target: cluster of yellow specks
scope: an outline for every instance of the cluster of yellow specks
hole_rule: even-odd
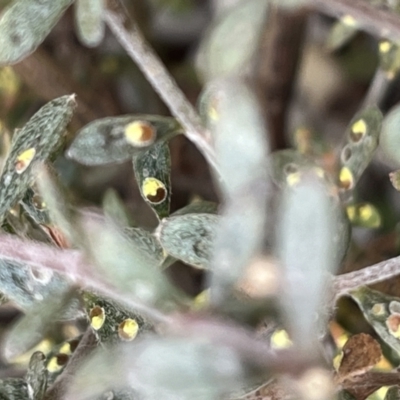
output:
[[[103,308],[98,306],[94,306],[90,311],[89,315],[91,327],[95,330],[99,330],[103,325],[105,321],[106,317],[105,312]]]
[[[159,180],[153,177],[148,177],[143,181],[142,186],[142,192],[145,197],[150,203],[155,204],[160,204],[166,199],[167,195],[167,190],[164,184]]]
[[[29,148],[18,155],[16,159],[15,167],[15,171],[19,174],[23,173],[29,166],[34,158],[36,153],[36,149],[34,148]]]
[[[340,188],[345,190],[352,189],[354,186],[354,179],[353,175],[351,171],[348,167],[342,167],[339,174],[339,180]]]
[[[135,147],[144,147],[149,145],[153,143],[156,137],[156,131],[154,127],[150,124],[144,121],[135,121],[125,126],[124,133],[126,141],[131,145]]]
[[[351,140],[354,142],[358,142],[366,136],[368,127],[364,119],[360,119],[354,123],[351,128],[350,135]]]
[[[132,341],[137,335],[139,330],[139,326],[136,320],[128,318],[123,321],[123,322],[119,324],[118,329],[118,336],[119,336],[121,340],[128,341]]]
[[[382,222],[381,217],[377,209],[372,205],[368,203],[360,203],[362,204],[351,205],[347,206],[346,211],[347,215],[349,219],[353,224],[369,228],[379,228]]]

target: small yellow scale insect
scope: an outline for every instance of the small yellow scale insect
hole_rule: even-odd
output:
[[[34,158],[36,153],[36,149],[34,148],[29,148],[18,155],[16,159],[15,167],[15,171],[19,174],[23,173],[29,166]]]

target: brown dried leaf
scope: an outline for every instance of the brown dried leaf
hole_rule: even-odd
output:
[[[382,356],[382,352],[379,343],[374,338],[367,334],[362,333],[353,336],[347,341],[343,348],[343,357],[338,372],[338,381],[342,382],[355,376],[363,374],[372,368],[375,364],[379,362]]]

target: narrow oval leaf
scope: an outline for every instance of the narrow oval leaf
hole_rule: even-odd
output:
[[[145,115],[126,115],[128,116],[110,117],[97,120],[90,123],[81,129],[66,153],[66,156],[84,165],[102,165],[112,163],[121,163],[129,160],[134,156],[148,149],[154,143],[166,141],[177,135],[182,133],[182,129],[175,119],[168,117]]]
[[[29,309],[37,302],[42,300],[47,297],[52,293],[61,292],[65,290],[68,286],[67,282],[58,275],[49,270],[39,270],[20,263],[2,259],[0,259],[0,292],[4,294],[7,298],[24,311]]]
[[[333,210],[333,200],[328,196],[327,188],[321,180],[310,174],[296,185],[285,190],[280,206],[277,236],[277,249],[283,274],[281,283],[280,300],[282,307],[285,321],[291,336],[300,349],[306,352],[312,350],[317,338],[317,332],[315,318],[323,302],[327,285],[328,273],[335,271],[336,251],[333,238],[338,230],[336,223],[336,216]]]
[[[105,25],[103,19],[103,15],[105,7],[104,0],[76,0],[74,9],[75,13],[75,23],[78,37],[83,44],[89,47],[94,47],[100,44],[104,36],[105,30]]]
[[[382,127],[382,131],[379,145],[387,159],[397,167],[400,167],[400,105],[395,105],[386,115],[383,121]]]
[[[339,174],[339,187],[343,190],[352,190],[355,186],[364,171],[369,164],[378,145],[379,137],[381,130],[383,117],[381,111],[376,107],[369,107],[357,113],[351,122],[347,130],[346,135],[347,141],[341,152],[341,166]]]
[[[197,62],[197,69],[204,80],[210,80],[220,77],[229,75],[240,74],[246,71],[259,43],[259,38],[264,20],[265,20],[268,6],[267,2],[255,0],[247,0],[234,7],[217,21],[205,37],[200,47]]]
[[[386,72],[388,78],[393,79],[400,71],[400,44],[386,39],[384,39],[379,42],[379,56],[380,66],[382,70]]]
[[[298,182],[300,172],[308,168],[318,168],[318,166],[305,156],[296,150],[292,149],[286,149],[273,152],[270,156],[270,173],[273,180],[276,184],[282,187]]]
[[[62,141],[65,130],[72,117],[73,112],[76,106],[75,95],[68,95],[53,100],[41,108],[28,122],[22,129],[15,133],[11,147],[11,151],[6,161],[0,180],[0,219],[4,219],[5,213],[17,202],[21,200],[34,179],[33,168],[37,163],[45,161],[57,151]]]
[[[133,158],[133,164],[136,180],[139,186],[140,192],[143,198],[156,214],[160,220],[169,215],[171,195],[171,184],[170,180],[171,166],[170,151],[167,143],[160,142],[156,144]]]
[[[125,341],[131,341],[135,339],[143,333],[153,331],[153,325],[141,315],[134,311],[125,309],[111,300],[98,296],[93,293],[86,292],[83,296],[90,324],[96,336],[101,343],[111,343]]]
[[[155,265],[161,265],[165,258],[164,252],[159,242],[153,234],[141,228],[125,228],[123,232],[127,235],[129,239],[133,241],[135,246],[136,246],[142,251],[147,254],[150,258],[154,259]]]
[[[264,126],[264,122],[259,105],[255,96],[247,85],[238,79],[227,79],[212,83],[206,90],[210,92],[210,96],[215,98],[215,123],[211,125],[215,150],[218,161],[221,187],[224,192],[228,197],[235,196],[237,191],[254,179],[267,180],[267,161],[268,145],[266,141],[266,134]]]
[[[72,4],[73,0],[25,0],[23,1],[16,1],[9,5],[3,13],[0,20],[0,65],[4,65],[15,64],[35,51],[36,49],[44,40],[58,21],[67,7]]]
[[[400,300],[395,297],[385,295],[380,292],[372,290],[366,287],[360,287],[360,288],[350,293],[351,296],[359,306],[365,318],[380,337],[385,342],[395,351],[400,355],[400,314],[391,312],[389,308],[389,304],[394,301],[398,302]]]
[[[236,285],[239,280],[245,273],[245,269],[253,258],[260,254],[264,239],[266,223],[267,189],[265,182],[256,180],[247,188],[243,186],[243,191],[233,198],[229,199],[226,204],[222,209],[222,213],[217,231],[211,268],[213,272],[210,277],[211,283],[211,294],[214,304],[221,303],[232,295]]]
[[[213,251],[217,225],[219,221],[219,217],[211,214],[188,214],[164,219],[157,228],[156,235],[165,251],[170,255],[190,265],[200,268],[208,268]]]
[[[183,400],[200,399],[218,399],[230,392],[238,389],[243,385],[244,369],[239,356],[230,348],[200,339],[182,338],[166,338],[149,336],[151,337],[109,350],[99,349],[80,369],[75,376],[66,399],[83,400],[116,387],[132,387],[138,394],[138,398],[153,399],[179,399]]]

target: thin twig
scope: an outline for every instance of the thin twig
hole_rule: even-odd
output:
[[[128,54],[141,70],[156,91],[185,130],[185,134],[199,149],[212,167],[218,171],[214,151],[210,144],[210,137],[209,132],[205,129],[197,112],[189,102],[167,70],[157,55],[147,42],[140,31],[136,23],[130,19],[126,11],[118,0],[108,0],[108,7],[104,17],[106,22],[113,33]]]
[[[398,257],[392,258],[365,268],[338,276],[334,278],[334,282],[333,284],[335,299],[346,295],[351,291],[361,286],[375,284],[392,278],[400,274],[400,256]]]
[[[400,39],[400,16],[389,10],[375,7],[366,1],[364,0],[310,0],[310,4],[320,11],[339,18],[344,15],[350,15],[355,18],[360,26],[360,28],[374,35],[381,37],[386,37],[392,39]]]
[[[308,14],[308,10],[302,9],[295,11],[290,11],[283,9],[277,5],[271,4],[265,23],[264,31],[261,40],[261,44],[257,55],[256,72],[256,84],[260,91],[260,99],[266,114],[271,150],[288,148],[286,137],[287,114],[298,70]]]

